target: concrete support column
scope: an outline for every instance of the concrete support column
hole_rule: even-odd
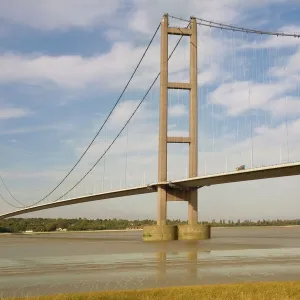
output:
[[[198,75],[197,60],[197,23],[195,18],[191,18],[191,23],[190,28],[191,32],[190,41],[190,85],[191,83],[190,98],[189,122],[190,132],[189,161],[189,177],[198,177],[198,91],[198,86],[197,79]],[[198,190],[190,190],[190,200],[188,204],[188,224],[193,225],[198,223]]]
[[[160,76],[160,102],[159,125],[159,140],[158,163],[158,178],[159,182],[167,182],[167,140],[168,102],[168,15],[164,15],[161,24],[161,58],[160,67],[161,71]],[[157,225],[165,225],[167,216],[167,193],[165,189],[159,186],[158,191],[158,212]]]
[[[190,225],[194,225],[198,224],[198,191],[196,190],[191,190],[190,193],[190,199],[188,203],[188,224]]]

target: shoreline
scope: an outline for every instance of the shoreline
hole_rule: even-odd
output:
[[[113,229],[111,230],[90,230],[72,231],[58,231],[40,232],[22,232],[19,234],[52,234],[57,233],[61,234],[74,233],[93,233],[110,232],[127,232],[138,231],[142,231],[143,229]]]
[[[251,226],[219,226],[213,227],[212,225],[212,228],[271,228],[269,227],[274,228],[287,228],[300,227],[300,225],[264,225],[266,226],[258,225],[256,225]]]
[[[111,232],[130,232],[137,231],[141,231],[144,229],[118,229],[114,230],[90,230],[72,231],[52,231],[46,232],[48,231],[40,232],[24,232],[6,233],[0,233],[0,237],[2,235],[26,235],[45,234],[60,234],[79,233],[92,233]]]
[[[143,229],[112,229],[110,230],[91,230],[71,231],[58,231],[30,232],[21,232],[9,233],[3,232],[5,233],[0,233],[0,236],[7,235],[28,235],[49,234],[59,234],[80,233],[97,233],[118,232],[130,232],[143,231]],[[211,227],[215,229],[217,228],[222,229],[227,229],[238,228],[240,229],[249,228],[253,229],[254,228],[296,228],[300,227],[300,225],[277,225],[279,226],[273,225],[260,226],[262,225],[258,226],[221,226]]]

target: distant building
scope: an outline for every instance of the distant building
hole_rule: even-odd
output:
[[[67,229],[66,228],[62,229],[63,228],[57,228],[56,231],[67,231]]]

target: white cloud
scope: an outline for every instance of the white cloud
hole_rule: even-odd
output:
[[[212,67],[207,69],[201,70],[198,73],[198,85],[201,86],[205,86],[206,84],[210,84],[215,82],[221,79],[222,76],[226,76],[225,72],[222,70],[221,70],[220,66],[214,65]]]
[[[273,74],[278,77],[282,80],[286,79],[284,78],[289,78],[290,81],[296,82],[299,84],[300,61],[300,53],[299,48],[298,50],[295,54],[288,56],[284,56],[279,66],[273,67],[270,71],[271,74]]]
[[[20,82],[28,84],[35,83],[35,84],[50,83],[62,87],[72,89],[79,89],[86,88],[92,84],[96,85],[103,90],[108,88],[119,89],[124,86],[135,67],[145,48],[146,47],[138,47],[126,42],[116,42],[111,49],[110,52],[91,57],[84,57],[76,55],[62,56],[32,55],[28,56],[9,53],[4,54],[0,56],[0,81],[4,84],[12,82]],[[149,50],[129,88],[133,87],[146,89],[159,72],[160,52],[160,45],[154,44]],[[185,47],[186,43],[182,43],[177,49],[170,61],[169,73],[171,78],[173,73],[181,72],[189,63],[189,49]],[[199,65],[200,69],[204,67],[204,59],[209,53],[218,57],[221,53],[225,54],[225,49],[220,50],[220,42],[209,39],[201,42],[199,46],[201,53],[199,60]],[[210,79],[205,81],[211,81],[214,77],[210,73]],[[170,42],[170,52],[173,47],[173,43]],[[214,66],[215,72],[219,70]]]
[[[152,125],[139,122],[135,122],[129,126],[129,138],[127,135],[127,130],[125,129],[122,134],[115,143],[109,151],[109,155],[116,156],[120,156],[128,154],[141,154],[154,151],[156,152],[158,143],[157,132],[157,127]],[[107,141],[105,144],[104,138],[100,139],[96,142],[94,144],[90,150],[89,155],[86,160],[90,162],[94,162],[96,157],[100,157],[111,143],[116,134],[114,133],[107,137]],[[82,153],[85,147],[78,147],[77,150],[78,153]],[[127,140],[129,141],[127,145]]]
[[[246,168],[250,168],[252,163],[254,167],[258,167],[270,165],[274,165],[296,161],[300,161],[300,157],[299,153],[300,149],[300,141],[299,137],[300,129],[299,117],[296,121],[288,122],[287,128],[285,122],[284,122],[275,127],[266,127],[268,126],[257,127],[253,129],[253,138],[249,137],[245,139],[241,140],[236,143],[229,143],[229,141],[221,153],[217,153],[216,156],[220,156],[219,164],[223,167],[223,171],[225,171],[224,157],[228,156],[229,168],[233,170],[238,164],[246,164]],[[210,159],[210,173],[215,173],[218,169],[217,163],[213,164]]]
[[[187,115],[188,111],[187,113],[186,107],[182,104],[179,104],[175,105],[169,108],[169,115],[173,117],[177,117],[180,116]]]
[[[162,15],[165,13],[187,19],[191,16],[198,17],[220,22],[236,23],[242,20],[246,19],[251,10],[257,8],[265,6],[267,4],[280,3],[284,0],[258,0],[246,2],[241,2],[237,0],[218,0],[214,1],[198,0],[188,0],[184,1],[178,0],[151,1],[143,0],[133,0],[135,9],[129,23],[130,28],[138,32],[149,33],[161,19]],[[174,19],[169,21],[174,23]]]
[[[53,56],[40,54],[25,55],[13,53],[5,53],[0,56],[0,67],[2,71],[0,75],[0,81],[4,84],[14,82],[19,82],[29,84],[40,84],[49,83],[61,87],[71,89],[80,89],[87,88],[93,85],[103,90],[108,88],[113,89],[119,89],[123,87],[145,49],[145,46],[136,46],[128,42],[121,42],[120,40],[115,42],[109,52],[87,57],[76,55]],[[198,57],[199,75],[199,84],[201,85],[218,81],[222,77],[223,73],[220,65],[225,57],[229,54],[230,41],[217,39],[211,36],[210,32],[207,28],[199,27],[199,38],[198,45],[199,53]],[[156,40],[149,50],[138,72],[129,88],[133,87],[145,89],[145,84],[149,87],[151,82],[159,72],[160,52],[159,40]],[[188,39],[183,39],[169,63],[170,80],[184,81],[188,78],[189,56],[189,43]],[[160,17],[158,10],[144,10],[149,4],[145,2],[138,3],[133,1],[139,14],[146,14],[147,19],[152,13]],[[112,28],[108,30],[114,34],[113,39],[118,38],[123,31]],[[179,37],[170,38],[169,53],[177,41]],[[193,9],[194,1],[190,1],[188,5],[189,9]],[[208,5],[208,10],[215,11],[215,6]],[[182,3],[176,9],[179,13]],[[162,5],[170,5],[169,0]],[[221,1],[221,4],[227,7],[227,4]],[[172,4],[170,7],[177,7]],[[144,19],[145,23],[149,22]]]
[[[242,45],[241,48],[263,49],[270,48],[282,48],[294,46],[299,46],[300,42],[299,38],[297,36],[296,38],[288,36],[277,36],[271,35],[273,36],[267,36],[267,38],[263,37],[258,38],[258,39],[253,42]],[[275,31],[282,33],[286,33],[299,35],[300,33],[300,27],[296,26],[284,26]]]
[[[21,108],[3,107],[4,108],[0,108],[0,121],[1,119],[3,120],[17,118],[19,118],[31,115],[33,113],[29,111],[29,110]]]
[[[214,20],[227,21],[233,20],[238,14],[236,7],[237,1],[235,0],[230,2],[226,1],[209,1],[211,2],[192,0],[185,1],[175,0],[155,1],[155,3],[144,0],[134,0],[135,6],[136,8],[129,25],[133,30],[145,33],[149,33],[150,28],[153,28],[155,24],[159,22],[164,12],[165,13],[169,13],[170,15],[183,16],[188,19],[190,15],[199,16],[205,16]],[[175,23],[171,19],[170,22]]]
[[[281,117],[286,115],[291,116],[296,116],[300,114],[300,98],[298,97],[294,97],[288,96],[279,99],[273,100],[266,108],[266,110],[268,110],[272,112],[275,116]]]
[[[33,55],[27,56],[8,53],[0,56],[0,65],[1,71],[0,78],[0,82],[5,83],[13,82],[34,83],[39,83],[48,82],[62,87],[75,89],[87,87],[88,85],[97,83],[102,89],[109,88],[119,88],[125,85],[126,81],[133,71],[145,47],[134,47],[131,43],[121,43],[116,42],[113,46],[110,52],[91,57],[84,57],[76,55],[62,56]],[[159,49],[158,45],[152,48],[140,70],[146,69],[151,74],[145,77],[153,79],[155,75],[159,72],[158,66],[159,56],[155,55]]]
[[[137,107],[138,103],[138,101],[128,100],[130,101],[123,102],[118,105],[112,114],[108,122],[109,125],[115,127],[113,126],[119,125],[123,126],[127,121]],[[137,115],[140,116],[140,114]]]
[[[243,81],[245,82],[234,82],[226,83],[221,85],[212,92],[210,96],[210,100],[212,103],[219,104],[227,108],[228,115],[235,116],[244,113],[250,109],[257,108],[261,108],[265,106],[273,99],[282,95],[291,88],[291,84],[287,82],[276,83],[272,84],[256,84],[251,82]]]
[[[61,87],[71,89],[83,89],[93,85],[103,90],[108,88],[113,89],[119,89],[123,87],[134,69],[146,46],[137,46],[132,43],[118,39],[112,46],[109,52],[98,54],[88,57],[77,55],[66,55],[54,56],[39,54],[26,55],[14,53],[5,53],[0,56],[0,67],[2,71],[0,75],[0,83],[4,84],[14,82],[29,84],[40,84],[49,83]],[[221,78],[222,74],[220,67],[221,62],[228,53],[230,41],[222,40],[213,38],[207,28],[199,27],[199,39],[198,43],[199,51],[198,59],[199,73],[199,84],[213,83]],[[151,82],[156,76],[159,71],[160,55],[160,46],[158,37],[157,37],[147,54],[141,66],[130,87],[141,88],[145,88],[145,83],[149,86]],[[189,55],[189,43],[188,39],[183,39],[169,63],[170,80],[175,79],[180,81],[188,79]],[[113,27],[107,31],[113,34],[113,39],[116,39],[124,33],[124,29],[114,29]],[[170,53],[179,37],[170,37],[169,52]],[[136,7],[143,7],[144,3],[135,3]],[[159,16],[159,12],[155,10],[152,12]],[[151,12],[146,11],[147,19]],[[192,0],[190,6],[191,9],[194,4]],[[144,9],[138,11],[144,12]],[[177,7],[179,13],[179,7]]]
[[[124,32],[123,34],[122,30],[118,29],[108,29],[105,33],[106,38],[111,41],[121,41],[126,40],[126,36],[124,36]]]
[[[113,74],[117,73],[121,74],[128,61],[123,61],[120,56],[115,55],[114,48],[109,55],[103,55],[102,57],[84,58],[80,56],[62,56],[58,57],[44,56],[39,56],[27,57],[20,55],[9,54],[3,55],[0,59],[1,72],[0,79],[2,83],[14,82],[18,81],[30,83],[42,82],[44,81],[60,85],[69,88],[79,88],[86,87],[86,85],[97,80],[97,76],[100,76],[99,80],[107,78],[107,80],[112,79]],[[118,45],[123,49],[119,49],[119,53],[130,53],[133,49],[127,45]],[[111,65],[110,61],[114,62]]]
[[[0,130],[0,135],[22,134],[44,131],[53,131],[51,130],[60,131],[67,131],[73,128],[72,124],[61,123],[59,124],[55,124],[39,126],[23,127],[17,127],[9,129],[4,130]]]
[[[118,0],[101,0],[101,2],[96,0],[87,0],[83,1],[79,0],[66,0],[62,1],[58,0],[47,1],[29,0],[25,2],[21,0],[17,0],[13,2],[7,1],[0,1],[0,18],[8,22],[23,25],[29,26],[36,29],[43,30],[66,29],[73,27],[88,27],[108,21],[111,17],[115,15],[117,11],[122,5],[122,1]]]
[[[129,100],[118,103],[119,104],[113,112],[107,123],[108,129],[115,129],[120,130],[125,124],[137,108],[141,100]],[[156,117],[157,113],[151,110],[148,102],[143,102],[139,107],[137,111],[132,118],[128,126],[134,126],[137,122],[140,126],[140,123],[146,123],[147,121]]]

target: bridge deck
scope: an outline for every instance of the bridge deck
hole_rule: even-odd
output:
[[[143,186],[108,192],[65,200],[59,201],[53,203],[43,204],[22,209],[12,212],[0,215],[0,219],[21,215],[26,213],[64,206],[94,201],[116,198],[151,193],[156,192],[158,186],[165,185],[173,185],[184,188],[199,188],[205,186],[246,181],[282,177],[289,176],[300,175],[300,162],[259,168],[218,174],[204,176],[169,182],[157,183],[151,184],[147,186]]]
[[[172,181],[173,184],[177,184],[183,187],[189,188],[214,185],[228,183],[257,180],[262,179],[266,179],[282,177],[300,175],[300,163],[299,162],[295,163],[292,163],[273,166],[264,167],[246,170],[230,172],[211,175],[192,178],[181,180]]]

